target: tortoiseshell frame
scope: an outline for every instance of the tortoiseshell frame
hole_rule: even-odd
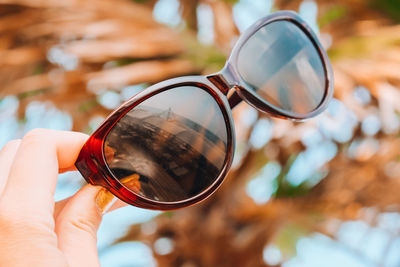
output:
[[[244,32],[237,42],[224,68],[218,73],[207,76],[191,76],[176,78],[161,82],[154,85],[134,96],[109,115],[99,128],[92,135],[84,145],[76,162],[76,166],[88,183],[103,186],[119,198],[129,204],[143,208],[159,210],[169,210],[182,208],[198,202],[208,197],[220,186],[232,163],[235,144],[235,135],[232,116],[230,109],[243,100],[259,110],[284,119],[299,120],[310,118],[322,112],[326,107],[333,93],[332,72],[328,57],[312,31],[296,13],[288,11],[281,11],[261,19]],[[104,153],[104,142],[109,132],[119,119],[136,106],[147,99],[166,90],[181,86],[194,86],[206,91],[213,97],[220,107],[225,121],[227,132],[227,154],[221,171],[215,182],[197,196],[182,201],[172,202],[160,202],[145,198],[129,190],[116,179],[106,164]],[[246,84],[240,76],[237,70],[237,60],[239,52],[243,45],[253,34],[266,25],[279,20],[289,21],[297,25],[310,39],[319,53],[323,64],[326,79],[324,97],[320,105],[314,110],[307,114],[296,114],[275,107],[259,96],[250,88]],[[227,96],[231,88],[232,92]]]

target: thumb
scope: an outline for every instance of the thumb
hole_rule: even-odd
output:
[[[98,256],[96,242],[97,244],[97,231],[100,225],[102,219],[102,215],[107,207],[111,205],[114,199],[113,195],[104,189],[100,187],[90,185],[86,185],[70,198],[56,217],[56,223],[55,230],[58,237],[58,244],[59,248],[64,254],[70,266],[100,266]]]

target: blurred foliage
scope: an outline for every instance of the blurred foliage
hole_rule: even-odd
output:
[[[329,9],[325,11],[325,13],[319,18],[318,23],[319,27],[322,28],[328,25],[333,22],[342,18],[347,15],[348,9],[343,5],[334,5],[330,7],[329,8]]]
[[[383,11],[384,12],[394,20],[398,22],[400,21],[400,5],[399,1],[395,0],[372,0],[371,3],[372,8],[377,8]]]
[[[150,247],[160,266],[279,266],[296,255],[298,241],[316,231],[339,243],[340,225],[348,220],[361,220],[375,227],[382,213],[399,213],[400,167],[399,163],[400,105],[400,29],[396,22],[399,18],[400,2],[392,0],[367,1],[351,0],[275,0],[273,9],[289,9],[298,11],[303,3],[317,3],[318,15],[313,22],[319,25],[321,42],[327,47],[333,63],[335,78],[335,98],[328,111],[317,118],[303,123],[297,123],[269,118],[241,103],[234,111],[238,147],[234,167],[217,193],[198,205],[178,211],[162,213],[152,221],[132,226],[117,242],[140,240]],[[104,117],[112,110],[99,101],[106,92],[118,96],[118,104],[126,100],[122,97],[126,89],[136,89],[175,76],[213,73],[220,69],[239,33],[233,18],[233,7],[243,1],[205,0],[181,0],[178,12],[183,20],[173,29],[154,21],[152,10],[158,1],[101,1],[87,0],[85,6],[75,1],[7,1],[0,3],[0,104],[4,104],[6,95],[15,95],[19,99],[18,116],[21,125],[27,122],[27,110],[31,102],[51,102],[72,116],[73,129],[88,132],[94,129],[88,126],[93,118]],[[211,8],[213,16],[213,45],[206,45],[198,42],[197,35],[200,28],[197,10],[200,4]],[[273,244],[283,253],[278,264],[269,264],[262,256],[266,247]],[[173,250],[166,254],[158,253],[155,244],[161,238],[169,238],[173,244]],[[260,128],[266,133],[258,136],[266,141],[259,147],[252,138],[261,120],[269,121],[268,127]],[[256,189],[264,188],[259,199],[249,192],[249,184],[256,180]],[[398,225],[390,233],[389,248],[397,241]],[[384,253],[379,262],[371,262],[371,266],[385,266],[386,257]],[[148,223],[153,223],[155,230],[149,233],[143,230]],[[259,10],[250,10],[250,18]],[[293,177],[298,178],[297,183],[292,182]]]
[[[52,89],[50,88],[43,88],[31,91],[25,92],[24,92],[17,94],[17,98],[20,100],[22,100],[33,97],[38,96],[44,94]]]
[[[358,36],[350,37],[346,39],[339,43],[333,48],[328,51],[330,58],[334,60],[341,58],[364,58],[374,54],[374,53],[388,49],[394,48],[400,44],[400,37],[394,32],[394,36],[389,36],[387,33],[374,35],[375,36]]]
[[[238,2],[240,1],[238,0],[223,0],[224,2],[229,4],[232,5],[237,3]]]
[[[282,170],[276,179],[277,187],[275,194],[274,193],[275,197],[295,197],[303,195],[306,195],[309,191],[311,186],[308,185],[308,179],[298,185],[294,185],[292,184],[287,180],[287,176],[292,167],[292,166],[296,159],[298,155],[294,154],[292,154],[284,166]]]
[[[301,228],[299,225],[295,224],[288,224],[284,226],[279,230],[274,238],[274,244],[275,244],[280,248],[284,255],[287,255],[288,257],[292,257],[296,255],[296,247],[297,241],[304,237],[305,236],[310,233],[305,228]]]
[[[182,58],[185,59],[190,60],[196,67],[201,68],[207,68],[202,72],[207,73],[213,73],[221,70],[225,63],[227,58],[223,53],[214,46],[207,46],[200,43],[196,40],[194,36],[189,33],[184,35],[184,41],[187,48],[185,52],[182,54]]]

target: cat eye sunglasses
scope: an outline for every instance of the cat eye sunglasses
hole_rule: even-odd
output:
[[[224,67],[220,72],[206,76],[192,76],[175,78],[155,84],[131,98],[110,114],[84,145],[75,164],[88,183],[105,187],[116,196],[129,204],[147,209],[166,210],[182,208],[198,202],[210,196],[221,184],[228,172],[232,162],[235,148],[235,134],[231,110],[243,100],[258,110],[276,117],[299,121],[313,117],[325,110],[333,92],[332,71],[329,59],[314,33],[296,13],[288,11],[280,11],[259,20],[241,35]]]

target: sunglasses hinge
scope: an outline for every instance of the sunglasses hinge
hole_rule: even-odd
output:
[[[209,80],[225,95],[227,95],[228,92],[231,88],[226,80],[221,74],[217,73],[218,74],[213,74],[205,77]]]

